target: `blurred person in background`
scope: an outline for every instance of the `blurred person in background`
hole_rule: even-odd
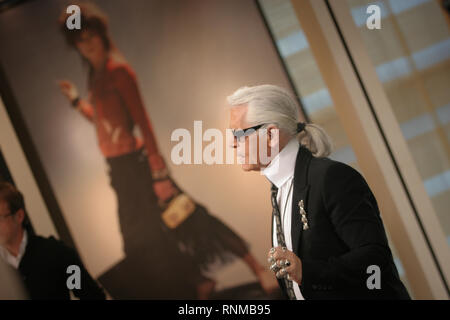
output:
[[[53,237],[46,238],[33,234],[27,226],[24,198],[22,194],[11,184],[7,182],[0,182],[0,258],[13,268],[19,271],[29,298],[34,299],[70,299],[70,290],[67,283],[70,274],[68,270],[69,266],[77,266],[80,271],[80,288],[71,289],[73,294],[80,299],[105,299],[105,295],[102,289],[92,278],[84,266],[76,251]],[[15,281],[12,278],[6,281]]]

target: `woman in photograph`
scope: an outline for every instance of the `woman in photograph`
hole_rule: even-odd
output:
[[[166,208],[177,195],[184,194],[171,178],[164,160],[159,151],[154,132],[139,91],[135,73],[115,46],[108,32],[108,23],[104,14],[91,4],[80,4],[82,28],[69,30],[66,25],[68,14],[64,11],[59,21],[60,27],[70,47],[77,50],[88,69],[88,99],[81,99],[74,84],[66,80],[60,81],[60,88],[73,107],[92,123],[96,130],[99,147],[108,165],[111,184],[117,196],[120,227],[127,259],[140,262],[141,267],[145,266],[146,275],[142,278],[149,282],[149,297],[183,298],[180,293],[184,285],[189,292],[190,285],[195,288],[196,298],[207,299],[214,290],[215,281],[204,275],[212,265],[224,265],[238,256],[252,269],[266,294],[278,287],[276,281],[271,273],[258,263],[250,252],[245,241],[218,219],[209,214],[203,206],[193,201],[195,209],[175,228],[168,228],[161,216]],[[140,137],[135,135],[135,126],[140,130]]]

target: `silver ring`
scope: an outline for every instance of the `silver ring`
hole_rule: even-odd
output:
[[[272,247],[270,250],[270,254],[271,252],[272,254],[275,252],[275,248]]]
[[[268,262],[271,264],[273,264],[275,261],[274,257],[272,255],[268,258]]]
[[[284,252],[288,250],[287,249],[286,247],[282,247],[282,251]]]
[[[274,272],[276,272],[280,269],[279,268],[276,263],[277,262],[273,263],[270,267],[270,270]]]
[[[282,267],[289,266],[290,264],[290,262],[286,259],[282,260],[279,260],[279,266]]]

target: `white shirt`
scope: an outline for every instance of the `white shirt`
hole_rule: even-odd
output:
[[[16,269],[18,269],[20,262],[24,255],[27,243],[28,237],[27,238],[27,233],[24,229],[22,240],[20,245],[18,254],[16,257],[11,254],[7,249],[2,246],[0,246],[0,255],[5,261]]]
[[[266,178],[278,188],[277,200],[280,211],[281,220],[287,249],[293,252],[291,229],[292,212],[293,182],[296,160],[299,148],[299,144],[296,138],[292,138],[288,143],[274,158],[268,166],[262,170],[262,174],[266,176]],[[293,288],[297,300],[304,300],[299,285],[293,280]],[[273,226],[273,239],[274,247],[278,247],[278,243],[276,233],[276,222],[274,217]]]

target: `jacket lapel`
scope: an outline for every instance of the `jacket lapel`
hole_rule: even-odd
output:
[[[307,199],[309,187],[308,180],[308,171],[312,155],[309,150],[302,146],[300,146],[297,156],[294,174],[293,187],[291,230],[293,248],[293,252],[298,255],[299,245],[303,228],[303,224],[301,221],[299,206],[299,202],[303,199],[304,208],[307,213]]]

